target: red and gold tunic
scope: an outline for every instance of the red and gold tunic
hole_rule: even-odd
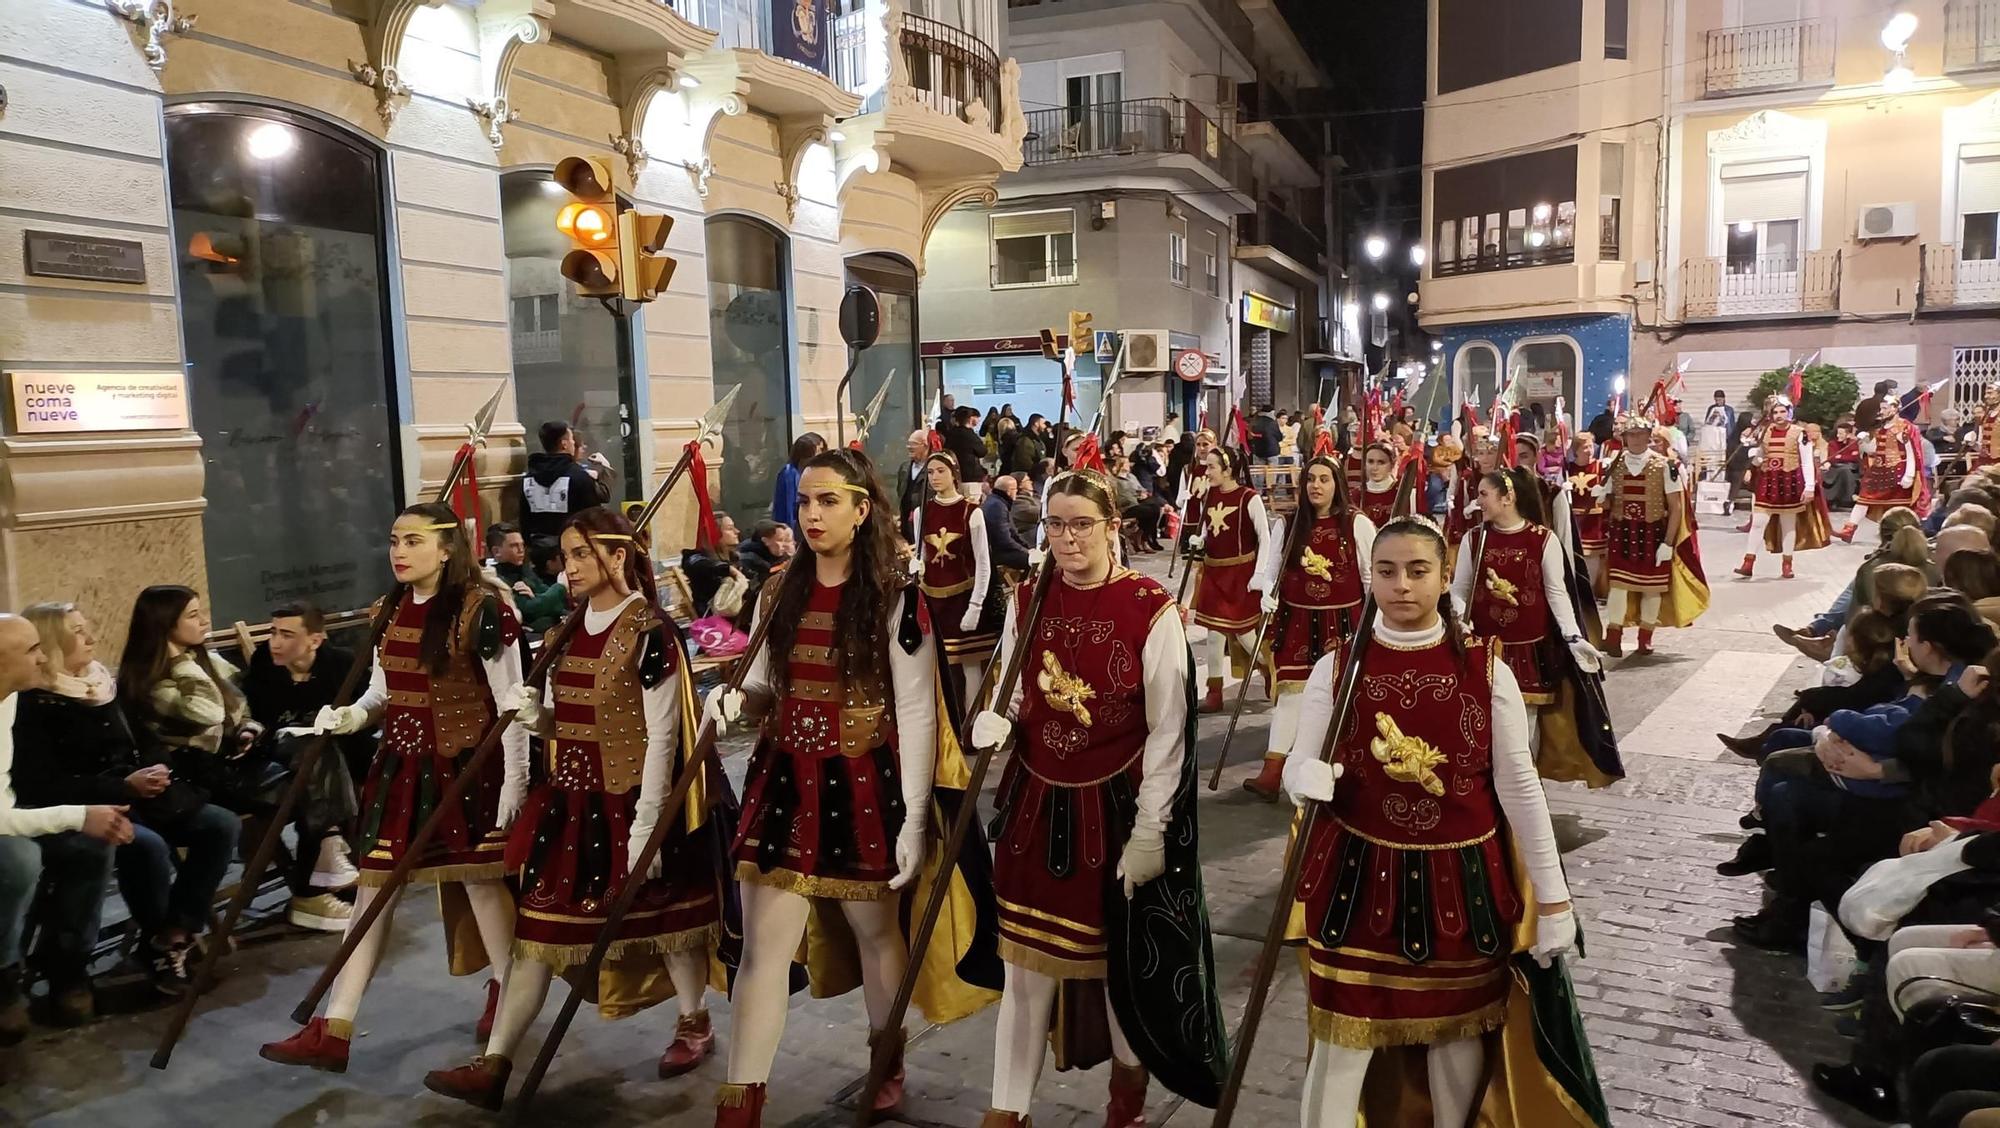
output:
[[[1668,590],[1672,572],[1672,556],[1664,563],[1656,561],[1659,546],[1665,543],[1669,529],[1669,505],[1681,503],[1668,489],[1669,466],[1665,458],[1649,451],[1638,473],[1633,473],[1623,452],[1606,463],[1606,480],[1610,486],[1606,514],[1608,582],[1613,587],[1643,594],[1663,594]]]
[[[1280,576],[1278,592],[1280,605],[1272,630],[1272,647],[1280,693],[1302,688],[1319,658],[1346,641],[1354,627],[1363,595],[1362,565],[1358,558],[1353,512],[1314,519],[1309,538],[1296,561],[1290,561]]]
[[[1977,446],[1974,452],[1973,465],[1975,469],[2000,464],[2000,407],[1989,403],[1985,409],[1987,413],[1977,429]]]
[[[1872,448],[1864,453],[1857,501],[1871,521],[1878,519],[1890,509],[1900,506],[1918,507],[1925,484],[1921,466],[1911,466],[1910,462],[1921,441],[1906,420],[1896,416],[1876,431]],[[1902,485],[1901,481],[1906,471],[1912,480],[1908,486]]]
[[[1477,498],[1477,486],[1481,475],[1473,465],[1471,457],[1467,455],[1456,468],[1444,525],[1449,549],[1447,559],[1455,562],[1457,547],[1471,527],[1478,522],[1477,514],[1469,518],[1466,514],[1468,509],[1473,507]]]
[[[1130,570],[1116,570],[1102,583],[1085,591],[1059,579],[1051,584],[1024,659],[1015,753],[999,791],[1000,827],[995,847],[994,882],[999,911],[999,953],[1005,961],[1059,978],[1102,978],[1106,975],[1105,897],[1120,895],[1114,872],[1132,827],[1148,729],[1142,654],[1154,622],[1173,611],[1173,599],[1157,581]],[[1025,631],[1029,596],[1025,589],[1017,600],[1016,631]]]
[[[1549,704],[1556,699],[1557,656],[1550,649],[1560,643],[1561,632],[1547,603],[1543,571],[1544,550],[1552,533],[1544,527],[1531,523],[1508,533],[1486,526],[1469,606],[1472,632],[1499,640],[1502,659],[1517,678],[1526,705]]]
[[[1264,529],[1256,527],[1251,515],[1251,501],[1257,496],[1252,489],[1240,485],[1227,490],[1211,485],[1204,509],[1204,557],[1192,602],[1194,621],[1210,629],[1233,634],[1255,630],[1261,615],[1259,596],[1250,589]]]
[[[1565,459],[1563,473],[1571,483],[1572,515],[1575,522],[1582,552],[1586,556],[1602,556],[1607,546],[1606,517],[1608,506],[1606,500],[1596,497],[1593,491],[1604,479],[1604,464],[1600,459],[1580,464]]]
[[[1359,509],[1378,529],[1384,526],[1393,518],[1401,492],[1392,480],[1390,488],[1380,491],[1371,490],[1365,483],[1359,491]]]
[[[1492,647],[1484,639],[1466,642],[1462,658],[1445,639],[1414,649],[1393,646],[1377,637],[1365,651],[1353,710],[1336,740],[1336,757],[1345,770],[1332,800],[1313,825],[1298,895],[1308,947],[1310,1024],[1315,1038],[1352,1048],[1434,1043],[1478,1035],[1503,1023],[1508,987],[1506,962],[1523,908],[1499,838],[1499,805],[1492,779]]]
[[[1343,455],[1341,462],[1343,475],[1351,506],[1356,508],[1360,507],[1360,496],[1366,478],[1364,457],[1361,448],[1357,447]]]
[[[634,599],[596,634],[580,627],[571,637],[549,677],[553,695],[552,728],[541,746],[542,778],[530,795],[508,841],[507,867],[520,878],[514,954],[563,969],[586,960],[629,869],[628,852],[651,736],[645,695],[683,673],[684,656],[649,605]],[[675,824],[660,853],[662,877],[645,881],[608,952],[606,966],[642,956],[705,946],[716,937],[721,911],[713,836],[691,834],[686,812],[706,813],[698,796],[679,811],[659,814]],[[692,720],[691,697],[674,692],[677,720]],[[681,769],[681,758],[669,752],[666,786]]]
[[[787,662],[787,685],[764,729],[748,769],[738,835],[732,852],[738,879],[811,896],[848,900],[876,900],[888,895],[887,882],[895,876],[894,844],[904,819],[891,690],[886,684],[846,684],[834,626],[844,585],[828,586],[815,582],[789,655],[769,657]]]
[[[960,628],[977,583],[976,559],[970,524],[974,506],[962,495],[949,501],[932,498],[921,509],[920,530],[923,565],[921,587],[929,607],[932,627],[947,659],[957,662],[985,659],[998,644],[999,628],[997,604],[970,633]]]
[[[381,742],[363,789],[358,867],[361,885],[382,885],[421,825],[429,818],[498,713],[480,654],[483,647],[514,647],[520,630],[512,610],[483,585],[472,585],[457,607],[442,606],[437,598],[420,603],[408,592],[401,599],[378,648],[378,662],[387,697],[381,720]],[[438,829],[408,880],[415,882],[494,880],[503,876],[506,833],[496,825],[504,771],[501,757],[492,756],[458,804],[442,813]],[[433,675],[422,658],[423,628],[430,614],[453,615],[446,669]]]
[[[1805,473],[1799,446],[1800,435],[1791,422],[1773,422],[1762,436],[1762,460],[1756,475],[1754,506],[1755,510],[1773,513],[1795,513],[1803,511],[1808,503],[1805,492]]]

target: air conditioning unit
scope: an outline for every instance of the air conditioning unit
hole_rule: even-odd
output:
[[[1857,221],[1856,236],[1858,241],[1910,238],[1918,234],[1915,202],[1901,202],[1897,203],[1866,205],[1860,209]]]
[[[1142,372],[1156,372],[1169,370],[1172,359],[1172,352],[1169,345],[1169,334],[1167,330],[1129,330],[1124,333],[1126,352],[1125,367],[1127,371]]]
[[[1235,79],[1226,75],[1216,75],[1216,84],[1215,103],[1220,111],[1233,108],[1237,105],[1238,93],[1238,85]]]

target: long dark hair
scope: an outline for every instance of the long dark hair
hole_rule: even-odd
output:
[[[947,467],[951,474],[952,481],[957,485],[963,485],[962,473],[956,455],[949,451],[936,451],[931,453],[926,457],[923,469],[927,476],[930,463],[936,462]]]
[[[1548,521],[1543,509],[1541,489],[1537,475],[1527,467],[1518,465],[1513,467],[1503,467],[1483,475],[1481,480],[1495,489],[1514,498],[1521,516],[1533,524],[1546,526]]]
[[[1332,457],[1322,455],[1309,458],[1299,470],[1298,485],[1299,504],[1287,536],[1283,566],[1286,571],[1297,567],[1310,540],[1312,529],[1321,515],[1313,507],[1307,496],[1305,480],[1314,466],[1325,467],[1334,476],[1333,498],[1326,516],[1348,517],[1349,503],[1342,470]],[[1367,562],[1357,562],[1359,567],[1365,570]],[[1351,534],[1352,524],[1347,526]]]
[[[1934,592],[1917,601],[1910,610],[1909,629],[1922,640],[1940,648],[1953,663],[1973,664],[1995,647],[1994,629],[1975,612],[1964,596],[1956,592]]]
[[[154,585],[143,589],[135,599],[126,641],[117,670],[117,695],[129,721],[140,726],[155,714],[150,700],[154,686],[167,675],[174,659],[169,646],[170,637],[189,604],[199,596],[194,589],[180,585]],[[232,712],[240,695],[234,685],[220,676],[205,645],[197,643],[186,651],[219,688],[227,709]]]
[[[798,468],[802,471],[807,461],[826,449],[827,445],[824,437],[815,432],[806,432],[797,437],[792,443],[789,452],[789,464]]]
[[[1442,577],[1449,549],[1446,537],[1436,524],[1426,517],[1415,515],[1404,515],[1390,518],[1378,533],[1374,541],[1377,551],[1389,537],[1408,536],[1424,540],[1432,549]],[[1445,584],[1440,596],[1438,609],[1443,622],[1445,638],[1452,651],[1462,675],[1466,657],[1459,624],[1453,606],[1449,585]],[[1369,565],[1369,579],[1372,584],[1372,559]]]
[[[489,587],[478,569],[477,557],[460,518],[450,506],[437,502],[423,502],[406,507],[398,515],[421,517],[439,539],[446,556],[437,591],[427,605],[420,645],[420,658],[426,670],[434,676],[442,676],[449,667],[453,641],[469,592],[480,587]]]
[[[1989,678],[1984,690],[1948,723],[1943,739],[1943,761],[1947,769],[1956,769],[1956,753],[1962,742],[1957,738],[1964,726],[1978,726],[1972,731],[1976,739],[1965,746],[1990,754],[1992,749],[2000,746],[2000,679]],[[1985,655],[1982,663],[1989,672],[2000,668],[2000,647]]]
[[[894,507],[866,453],[857,450],[832,448],[806,461],[801,473],[823,468],[835,471],[846,484],[865,488],[869,513],[853,536],[850,576],[842,589],[834,628],[834,641],[846,685],[887,685],[888,670],[889,619],[895,598],[906,584]],[[775,691],[782,697],[788,689],[788,661],[815,582],[816,570],[810,560],[795,558],[787,568],[770,609],[769,669]]]
[[[621,549],[626,551],[623,578],[627,590],[639,593],[649,606],[662,617],[651,559],[640,542],[634,527],[628,519],[608,506],[599,505],[574,513],[563,526],[565,530],[576,529],[587,541],[600,550],[602,562],[608,563],[613,553]],[[575,592],[571,598],[582,600],[584,593]]]

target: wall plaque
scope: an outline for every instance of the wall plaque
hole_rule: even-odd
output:
[[[139,241],[29,230],[24,233],[24,262],[27,275],[143,285],[146,280],[143,246]]]
[[[20,371],[7,373],[12,413],[12,433],[19,435],[89,432],[187,429],[190,422],[186,381],[182,372],[168,370],[119,372]]]

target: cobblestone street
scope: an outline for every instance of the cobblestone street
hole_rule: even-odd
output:
[[[1728,937],[1729,917],[1756,909],[1763,887],[1754,879],[1718,879],[1712,866],[1733,852],[1755,771],[1713,740],[1778,710],[1810,673],[1770,632],[1771,623],[1799,624],[1830,601],[1863,553],[1845,545],[1799,557],[1799,580],[1777,580],[1775,559],[1751,582],[1729,576],[1740,538],[1726,527],[1706,538],[1714,606],[1694,630],[1660,633],[1657,655],[1614,662],[1608,688],[1631,775],[1605,792],[1555,784],[1550,795],[1589,951],[1572,969],[1615,1120],[1621,1127],[1858,1124],[1815,1105],[1802,1076],[1813,1062],[1847,1058],[1804,978],[1802,961],[1735,946]],[[168,1073],[146,1067],[164,1013],[113,1018],[81,1032],[38,1035],[7,1061],[0,1122],[63,1125],[476,1125],[493,1119],[423,1091],[422,1073],[471,1056],[480,982],[443,976],[434,905],[418,896],[400,912],[393,947],[359,1017],[351,1071],[343,1077],[282,1069],[257,1060],[256,1045],[291,1031],[286,1017],[335,943],[303,932],[246,948],[192,1026]],[[1269,913],[1290,805],[1259,802],[1239,788],[1263,747],[1267,719],[1253,703],[1218,793],[1202,792],[1200,819],[1222,997],[1236,1022]],[[655,1080],[654,1061],[672,1032],[672,1017],[656,1011],[616,1025],[580,1016],[531,1120],[538,1124],[706,1126],[721,1058],[676,1083]],[[767,1125],[842,1125],[865,1064],[865,1024],[859,997],[795,1002],[772,1085]],[[987,1104],[993,1021],[990,1011],[946,1029],[912,1025],[905,1124],[971,1127]],[[1285,964],[1265,1020],[1238,1123],[1263,1126],[1295,1123],[1306,1047],[1301,988]],[[1102,1124],[1106,1069],[1086,1074],[1045,1074],[1038,1096],[1037,1128]],[[1188,1128],[1208,1124],[1209,1112],[1165,1099],[1157,1085],[1150,1122]],[[1203,720],[1202,761],[1214,763],[1227,717]],[[730,1039],[726,1004],[714,999],[720,1040]],[[523,1054],[532,1051],[562,991],[559,987]],[[744,748],[734,741],[731,768],[740,774]]]

